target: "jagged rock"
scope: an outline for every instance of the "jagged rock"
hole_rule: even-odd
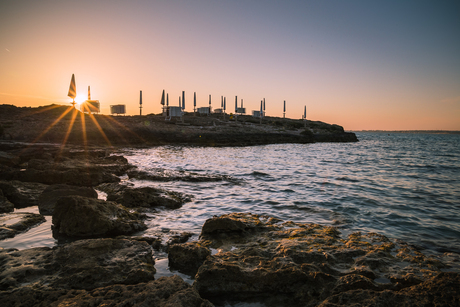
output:
[[[46,221],[45,217],[39,214],[18,212],[16,213],[6,213],[0,214],[0,240],[13,237],[20,233],[25,231]]]
[[[151,247],[145,242],[111,239],[89,239],[78,241],[53,248],[40,247],[20,251],[10,250],[0,250],[0,290],[13,289],[27,283],[35,288],[48,287],[54,289],[84,289],[89,290],[115,284],[125,284],[130,285],[149,281],[154,279],[155,270]]]
[[[112,236],[127,234],[131,234],[146,229],[146,226],[142,220],[143,216],[138,213],[131,213],[121,205],[114,202],[76,196],[68,196],[59,198],[56,204],[52,220],[53,224],[53,236],[58,237],[62,235],[70,237]]]
[[[104,186],[97,187],[107,193],[107,201],[115,201],[126,207],[133,208],[140,208],[138,207],[148,208],[163,207],[171,209],[176,209],[181,207],[184,202],[191,201],[190,197],[181,193],[171,191],[167,191],[152,187],[148,187],[134,188],[121,185],[114,187],[111,184],[111,189],[104,189]]]
[[[193,276],[197,273],[198,269],[203,263],[206,258],[211,254],[210,250],[196,242],[192,243],[174,244],[169,247],[168,254],[169,264],[170,268],[175,269],[183,273]]]
[[[38,207],[41,214],[46,215],[52,215],[54,211],[55,206],[58,199],[65,196],[77,195],[89,198],[93,198],[98,199],[98,194],[94,189],[89,187],[85,187],[71,186],[62,184],[48,186],[40,195]]]
[[[182,263],[187,262],[180,257],[190,254],[189,261],[194,261],[197,257],[190,250],[190,246],[203,246],[215,251],[212,255],[208,255],[196,274],[194,285],[202,297],[206,298],[217,304],[223,304],[222,300],[251,302],[258,301],[268,305],[290,306],[294,305],[316,306],[335,296],[355,292],[371,296],[361,299],[366,302],[368,298],[387,291],[395,296],[411,286],[416,287],[421,283],[432,280],[446,265],[437,259],[426,256],[403,242],[391,240],[384,236],[373,233],[354,233],[343,239],[337,228],[315,224],[284,222],[269,217],[246,213],[235,213],[212,218],[204,223],[199,242],[183,244],[177,258]],[[334,304],[346,305],[344,296],[333,301]],[[415,306],[423,301],[414,296],[413,301]],[[172,245],[170,251],[176,251],[177,247]],[[460,294],[456,294],[454,301],[460,299]]]

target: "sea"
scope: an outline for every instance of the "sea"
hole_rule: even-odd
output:
[[[153,186],[190,195],[192,200],[178,209],[172,210],[161,209],[154,213],[150,213],[147,222],[149,228],[139,235],[167,237],[184,232],[193,233],[192,240],[197,239],[206,220],[215,216],[236,212],[247,212],[276,217],[286,221],[323,224],[337,227],[344,236],[354,232],[374,232],[409,243],[428,254],[451,252],[460,254],[460,134],[439,134],[376,132],[356,132],[359,142],[349,143],[281,144],[258,146],[234,147],[163,146],[148,148],[126,148],[123,155],[141,171],[175,177],[174,181],[155,181],[131,179],[123,175],[122,183],[138,187]],[[51,236],[51,218],[47,216],[47,222],[11,239],[0,241],[0,247],[21,249],[39,246],[53,246],[58,243]],[[168,275],[166,255],[159,255],[158,264],[163,267],[159,274]],[[35,207],[17,210],[39,212]],[[186,180],[192,177],[205,178],[202,180]]]

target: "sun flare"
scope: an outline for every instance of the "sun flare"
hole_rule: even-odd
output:
[[[85,100],[86,102],[87,97],[85,95],[81,94],[77,94],[76,98],[75,96],[75,101],[77,105],[81,105]]]

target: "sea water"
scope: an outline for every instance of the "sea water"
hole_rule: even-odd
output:
[[[155,172],[162,170],[167,174],[222,176],[225,180],[213,182],[191,182],[183,181],[157,182],[130,180],[137,186],[154,186],[194,195],[193,201],[176,210],[165,210],[157,213],[149,223],[151,233],[170,230],[191,232],[198,235],[204,222],[211,217],[234,212],[248,212],[273,216],[285,220],[317,223],[336,226],[345,234],[356,231],[375,232],[413,244],[422,249],[440,252],[451,251],[460,253],[460,135],[443,134],[387,133],[358,133],[359,143],[282,144],[247,147],[209,147],[165,146],[130,151],[127,155],[128,161],[144,171]]]
[[[315,223],[336,226],[345,235],[354,231],[375,232],[413,244],[426,252],[460,252],[460,135],[439,134],[383,133],[357,133],[359,143],[282,144],[246,147],[216,147],[162,146],[144,149],[126,149],[125,157],[142,171],[176,176],[174,181],[154,181],[123,178],[123,183],[138,186],[152,186],[193,195],[192,201],[175,210],[161,209],[149,215],[148,228],[142,235],[166,237],[183,232],[191,232],[197,238],[205,221],[211,217],[234,212],[248,212],[268,215],[288,221]],[[51,236],[50,219],[45,223],[11,239],[0,241],[0,247],[21,249],[39,246],[52,246],[57,243]],[[218,181],[193,182],[179,179],[188,175],[223,179]]]

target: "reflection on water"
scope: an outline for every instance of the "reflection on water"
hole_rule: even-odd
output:
[[[128,156],[129,161],[145,171],[163,169],[196,173],[201,175],[220,176],[230,176],[234,179],[215,182],[187,182],[178,180],[170,182],[131,181],[138,186],[153,185],[194,195],[194,201],[177,210],[160,212],[151,223],[148,233],[154,233],[160,226],[179,231],[191,231],[199,235],[203,222],[212,216],[233,212],[248,212],[271,215],[287,220],[328,224],[339,226],[343,232],[358,231],[375,231],[391,237],[399,238],[429,249],[460,251],[460,191],[458,183],[460,178],[460,135],[391,134],[363,133],[358,135],[360,143],[286,144],[236,148],[211,148],[164,146],[150,149],[134,150]]]

